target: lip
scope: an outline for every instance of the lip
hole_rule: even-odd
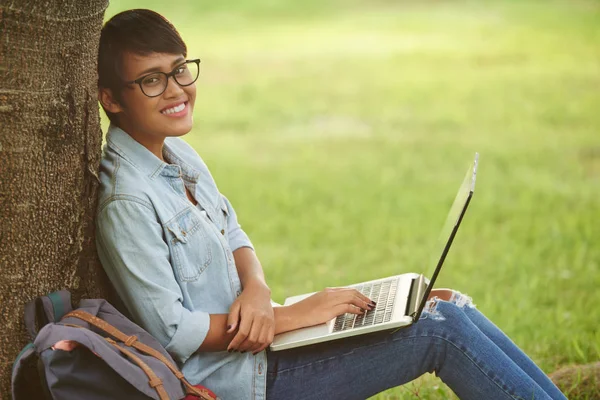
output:
[[[180,117],[187,115],[189,111],[189,101],[180,101],[171,104],[165,107],[161,110],[161,114],[167,117],[177,118]],[[162,113],[162,111],[181,105],[181,103],[185,105],[184,109],[178,112],[174,113],[166,114]]]

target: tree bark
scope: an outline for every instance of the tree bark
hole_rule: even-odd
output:
[[[97,97],[97,50],[101,26],[108,0],[0,0],[0,316],[0,399],[10,399],[10,378],[12,363],[22,347],[28,342],[23,324],[23,307],[26,302],[40,295],[64,288],[71,290],[75,301],[82,297],[107,297],[107,281],[97,261],[93,235],[93,220],[96,204],[97,172],[102,138],[99,121]]]

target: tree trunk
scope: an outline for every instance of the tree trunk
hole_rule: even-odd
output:
[[[97,49],[102,21],[109,0],[0,0],[0,327],[0,399],[10,399],[10,376],[12,363],[22,347],[28,342],[23,325],[23,307],[26,302],[39,295],[66,288],[72,291],[75,300],[81,297],[107,297],[107,283],[96,257],[93,234],[93,217],[96,205],[97,172],[101,142],[97,97]]]

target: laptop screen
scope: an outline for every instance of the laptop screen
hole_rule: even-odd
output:
[[[474,161],[470,166],[456,196],[446,220],[433,253],[430,265],[436,265],[435,270],[421,299],[414,320],[418,320],[425,305],[428,297],[435,282],[458,229],[473,195],[474,191],[479,155],[476,152]]]

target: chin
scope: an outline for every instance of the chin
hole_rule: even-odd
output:
[[[166,136],[171,137],[177,137],[185,135],[191,131],[193,126],[191,122],[191,120],[189,123],[183,124],[176,124],[180,126],[172,126],[167,129],[167,133],[168,132]]]
[[[190,132],[192,130],[190,129],[188,130],[174,131],[167,134],[167,137],[178,137],[183,136]]]

